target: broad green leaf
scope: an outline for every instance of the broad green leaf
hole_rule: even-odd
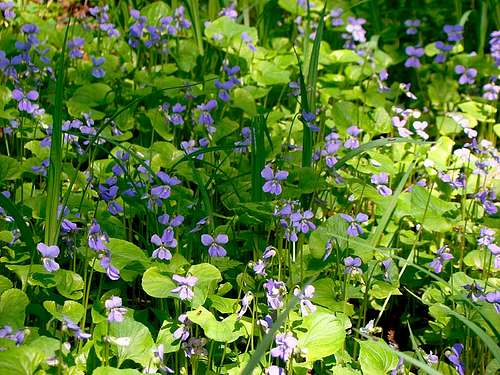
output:
[[[5,375],[33,375],[35,371],[45,358],[42,352],[31,347],[22,345],[24,346],[12,348],[6,351],[0,351],[0,374]]]
[[[92,111],[94,108],[112,101],[114,95],[112,89],[108,85],[101,83],[89,83],[77,89],[72,96],[67,102],[68,112],[73,116],[77,118],[81,117],[83,113],[90,113],[92,116]]]
[[[385,375],[396,367],[398,363],[398,357],[384,341],[362,341],[358,340],[360,347],[359,362],[364,375]]]
[[[95,369],[93,372],[94,375],[140,375],[142,374],[139,370],[129,368],[125,369],[121,369],[112,367],[106,367],[102,366]]]
[[[487,104],[474,101],[468,101],[458,105],[461,111],[469,115],[478,121],[483,122],[494,122],[495,120],[496,109],[494,106]]]
[[[220,313],[229,314],[233,313],[237,309],[236,305],[239,303],[237,299],[222,297],[218,295],[210,295],[208,298],[208,306],[206,307],[212,308],[220,312]]]
[[[340,291],[338,287],[336,287],[334,281],[329,278],[325,278],[314,281],[312,285],[315,287],[315,292],[312,301],[314,304],[322,306],[328,309],[333,312],[340,312],[344,313],[348,316],[352,316],[354,313],[354,307],[351,303],[340,300],[343,296],[339,296]]]
[[[111,253],[111,264],[120,270],[121,278],[126,281],[132,281],[147,268],[150,262],[144,251],[134,244],[125,240],[114,238],[110,238],[110,241],[107,245]],[[99,270],[104,271],[100,265],[96,267]]]
[[[260,60],[254,63],[254,68],[252,71],[252,77],[255,81],[261,85],[266,86],[270,85],[287,84],[290,80],[290,71],[280,68],[270,61]]]
[[[55,318],[61,321],[66,317],[72,320],[73,322],[78,323],[83,316],[84,312],[84,307],[79,303],[74,301],[66,300],[63,306],[59,305],[54,301],[44,301],[43,304],[44,308]]]
[[[357,63],[362,60],[361,59],[359,55],[357,54],[352,50],[344,49],[338,49],[340,50],[335,50],[330,53],[329,58],[335,63]]]
[[[163,273],[156,267],[152,267],[147,269],[142,278],[142,287],[145,292],[149,295],[156,298],[161,298],[172,297],[176,295],[170,292],[177,286],[175,282],[165,273]]]
[[[195,310],[187,312],[188,318],[193,322],[203,328],[205,335],[210,339],[216,341],[230,343],[236,340],[240,337],[247,335],[243,325],[237,320],[237,315],[233,314],[221,321],[217,320],[212,313],[207,310],[202,306],[200,306]]]
[[[458,124],[451,118],[447,116],[438,116],[436,119],[436,123],[438,130],[441,135],[456,135],[462,133],[463,130],[461,126]]]
[[[14,180],[19,176],[21,171],[18,163],[16,159],[4,155],[0,155],[0,181],[9,180]]]
[[[46,288],[50,288],[56,286],[55,278],[54,274],[46,271],[42,265],[38,264],[32,265],[7,265],[6,267],[11,271],[15,273],[22,282],[23,288],[27,281],[31,285],[35,285],[40,286]],[[30,274],[28,280],[28,272],[32,272]]]
[[[173,338],[173,334],[178,327],[170,321],[164,321],[162,326],[158,334],[156,345],[163,344],[163,348],[165,353],[177,352],[180,347],[180,340]]]
[[[152,25],[157,26],[160,19],[171,14],[172,13],[170,7],[163,1],[156,1],[151,3],[144,6],[141,10],[141,15],[147,17],[147,22]]]
[[[256,107],[255,100],[250,93],[246,90],[242,88],[237,88],[231,93],[232,99],[232,106],[236,108],[242,109],[250,118],[256,115],[257,111]]]
[[[10,325],[14,329],[24,327],[25,315],[25,310],[29,303],[29,300],[27,296],[22,290],[18,289],[8,289],[1,294],[0,299],[0,327],[6,325]]]
[[[119,340],[121,344],[113,343],[110,345],[113,352],[118,356],[118,368],[126,360],[131,360],[144,366],[147,366],[153,358],[153,353],[155,345],[150,332],[146,326],[130,317],[127,316],[122,322],[113,322],[109,323],[109,336]],[[108,323],[107,321],[97,325],[94,331],[94,336],[99,337],[107,335]]]
[[[214,45],[226,47],[232,46],[236,50],[240,52],[243,48],[247,48],[241,39],[241,33],[246,32],[253,40],[254,44],[256,44],[258,40],[257,30],[253,27],[248,27],[237,23],[228,17],[224,16],[218,18],[212,22],[205,28],[204,32],[208,42]],[[218,40],[220,36],[222,39]]]
[[[278,3],[280,7],[281,7],[288,12],[295,15],[299,15],[304,16],[306,13],[306,9],[299,5],[299,2],[295,0],[279,0]]]
[[[347,248],[347,241],[339,238],[337,235],[346,236],[348,225],[349,224],[338,215],[336,215],[329,218],[316,229],[311,235],[309,241],[309,246],[312,256],[319,259],[325,256],[327,242],[332,239],[337,239],[333,241],[334,245],[333,253],[338,246],[341,252]]]
[[[188,273],[198,278],[197,282],[193,289],[194,291],[194,296],[192,302],[192,307],[197,307],[203,304],[208,296],[213,293],[216,289],[219,282],[223,280],[220,272],[217,268],[210,264],[206,263],[202,263],[195,265],[191,266]]]
[[[11,280],[6,277],[2,275],[0,275],[0,294],[6,290],[12,288],[13,286]]]
[[[12,232],[7,230],[3,230],[5,231],[0,231],[0,240],[1,242],[10,243],[13,239],[14,237]]]
[[[154,129],[163,139],[168,140],[173,140],[173,134],[169,128],[169,125],[164,116],[163,112],[162,112],[156,108],[152,108],[147,113],[147,117],[149,118]]]
[[[239,128],[239,124],[235,121],[228,118],[224,118],[219,121],[217,121],[215,125],[216,129],[216,132],[213,138],[215,142],[222,144],[227,144],[227,136],[233,133]]]
[[[326,357],[335,353],[342,349],[346,335],[343,323],[333,314],[320,312],[316,312],[305,317],[297,332],[298,342],[299,347],[306,350],[305,354],[307,362],[313,362],[322,358]],[[303,333],[302,329],[306,330]]]
[[[56,283],[56,287],[59,293],[63,296],[70,299],[78,300],[83,297],[84,282],[81,276],[75,272],[61,269],[54,274]]]
[[[195,68],[198,55],[198,51],[196,43],[192,40],[184,39],[180,39],[178,46],[178,58],[176,59],[179,69],[183,71],[188,72]]]
[[[432,160],[435,164],[436,168],[440,170],[445,170],[447,166],[447,160],[451,157],[452,153],[453,145],[456,143],[448,137],[442,136],[437,140],[436,144],[432,146],[428,152],[428,159]]]

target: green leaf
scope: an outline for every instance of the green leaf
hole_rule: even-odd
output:
[[[227,141],[226,137],[234,132],[238,129],[239,129],[239,125],[237,122],[232,120],[228,118],[224,118],[216,122],[215,126],[216,128],[216,132],[213,138],[215,142],[223,141],[219,143],[227,143]]]
[[[141,10],[141,15],[146,16],[148,24],[156,26],[161,18],[170,14],[171,14],[171,10],[169,6],[163,1],[156,1],[144,6]]]
[[[445,170],[447,167],[447,163],[449,158],[452,154],[453,145],[456,143],[448,137],[442,136],[437,140],[436,144],[432,146],[428,152],[428,159],[432,160],[435,164],[436,168],[440,170]]]
[[[305,317],[299,328],[307,330],[304,332],[297,330],[298,342],[299,347],[306,350],[306,358],[307,362],[312,362],[336,353],[342,349],[346,335],[343,323],[333,314],[320,312],[316,312]]]
[[[334,242],[334,246],[339,246],[341,252],[347,247],[347,240],[339,239],[338,235],[345,237],[348,225],[346,221],[342,219],[339,215],[337,215],[330,217],[323,223],[310,235],[309,246],[312,256],[319,259],[324,257],[326,250],[326,245],[329,240],[333,238],[337,238],[337,242]]]
[[[296,0],[279,0],[278,3],[280,7],[281,7],[288,12],[295,15],[299,15],[303,16],[306,14],[306,10],[301,6],[299,4]]]
[[[0,299],[0,326],[9,325],[14,329],[24,327],[25,315],[25,310],[29,303],[29,300],[27,296],[22,290],[18,289],[8,289],[1,294]]]
[[[462,111],[478,121],[483,122],[494,122],[495,118],[494,116],[496,112],[496,108],[494,106],[487,104],[474,101],[468,101],[458,105],[461,111]]]
[[[145,292],[149,295],[156,298],[161,298],[172,297],[176,294],[171,293],[171,290],[177,286],[167,274],[163,273],[156,267],[152,267],[147,269],[142,278],[142,287]]]
[[[363,374],[378,375],[385,375],[396,367],[398,362],[398,357],[384,341],[362,341],[358,340],[360,347],[359,361]]]
[[[439,116],[437,117],[436,118],[436,123],[438,130],[441,135],[456,135],[462,133],[463,130],[461,126],[451,118],[447,116]]]
[[[2,275],[0,275],[0,294],[5,291],[5,290],[10,289],[13,287],[11,280],[6,277]]]
[[[241,39],[241,35],[244,31],[252,38],[255,45],[258,40],[258,36],[256,28],[242,25],[235,22],[230,18],[226,16],[218,18],[212,22],[205,28],[204,32],[208,42],[217,46],[228,47],[232,47],[241,54],[242,50],[246,47]],[[222,36],[222,40],[215,40],[213,36]]]
[[[143,374],[139,371],[135,369],[131,369],[129,368],[125,369],[121,369],[110,367],[101,366],[101,367],[96,368],[92,373],[95,375],[139,375]]]
[[[238,300],[237,299],[222,297],[218,295],[210,295],[208,298],[209,304],[208,308],[212,308],[222,313],[226,314],[230,314],[234,312],[235,312],[236,306],[238,302]]]
[[[165,320],[159,332],[157,337],[156,344],[163,344],[164,346],[163,348],[165,353],[170,353],[179,351],[180,345],[180,340],[174,338],[173,335],[177,327],[170,321]]]
[[[90,113],[92,116],[93,109],[101,105],[111,102],[114,95],[111,87],[103,83],[89,83],[77,89],[72,96],[67,102],[68,112],[74,117],[80,118],[82,113]]]
[[[111,253],[111,261],[112,265],[119,269],[123,280],[128,281],[132,281],[147,268],[150,262],[144,251],[134,244],[125,240],[114,238],[110,238],[110,241],[107,245]]]
[[[255,100],[251,94],[246,90],[242,88],[236,88],[232,93],[232,107],[242,109],[248,116],[252,117],[256,115],[257,111],[256,107]]]
[[[43,353],[40,351],[28,346],[22,346],[9,349],[9,350],[0,352],[0,374],[5,375],[33,375],[35,371],[44,359]]]
[[[60,269],[55,274],[56,287],[59,293],[63,296],[70,299],[78,300],[83,297],[84,282],[81,276],[75,272],[66,270]]]
[[[290,71],[280,68],[273,63],[265,60],[258,60],[254,62],[254,68],[252,71],[252,78],[258,83],[264,86],[273,85],[283,84],[287,84],[290,80]]]
[[[18,162],[14,159],[10,157],[4,155],[0,155],[0,181],[9,180],[15,180],[20,175],[21,171]]]
[[[202,306],[200,306],[195,310],[187,312],[187,315],[190,320],[201,327],[208,338],[216,341],[230,343],[236,340],[240,337],[247,335],[243,325],[237,320],[237,314],[232,314],[221,321],[217,321],[213,314],[207,310]]]
[[[84,307],[80,303],[73,301],[66,300],[63,306],[59,305],[54,301],[44,301],[43,304],[44,307],[52,316],[60,321],[63,321],[65,316],[70,319],[77,324],[83,316],[84,312]]]
[[[341,312],[351,317],[354,313],[354,307],[351,303],[345,302],[341,300],[339,302],[338,297],[339,288],[335,286],[335,284],[333,280],[329,278],[324,278],[315,281],[312,285],[315,287],[315,292],[312,301],[314,304],[322,306],[328,309],[333,312]]]
[[[197,282],[193,289],[194,291],[194,296],[192,302],[192,307],[197,307],[203,304],[208,296],[213,293],[217,289],[218,282],[222,281],[222,277],[220,272],[217,268],[210,264],[206,263],[202,263],[200,264],[191,266],[188,273],[198,278]]]
[[[111,343],[111,347],[118,357],[118,368],[126,360],[131,360],[140,364],[145,367],[153,360],[153,352],[155,345],[150,332],[146,326],[141,323],[136,321],[129,317],[126,317],[122,322],[113,322],[109,323],[109,336],[119,340],[128,340],[128,345],[119,345],[115,343]],[[94,336],[99,337],[107,335],[108,325],[107,321],[97,325],[94,331]]]
[[[173,133],[169,130],[169,126],[162,112],[156,108],[152,108],[147,112],[147,116],[150,120],[153,128],[162,138],[169,141],[173,139]]]
[[[360,56],[353,51],[354,50],[341,49],[339,50],[335,50],[331,52],[329,56],[331,60],[335,63],[357,63],[361,60]]]
[[[177,64],[180,70],[187,72],[189,72],[196,67],[196,62],[198,55],[198,49],[196,44],[193,40],[181,39],[179,42],[177,53],[178,51],[178,56],[176,59]]]
[[[13,234],[11,231],[5,230],[4,231],[0,231],[0,241],[7,243],[9,243],[14,239]]]

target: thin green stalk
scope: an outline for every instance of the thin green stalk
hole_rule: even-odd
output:
[[[194,32],[198,50],[198,53],[203,56],[204,54],[203,38],[199,11],[200,7],[198,0],[186,0],[187,4],[188,12],[190,16],[193,27],[193,32]]]
[[[62,158],[62,123],[64,95],[65,63],[66,45],[71,22],[67,25],[63,42],[63,46],[57,67],[55,101],[53,117],[52,132],[49,162],[47,177],[47,202],[45,222],[45,243],[50,245],[57,244],[60,226],[58,224],[58,220],[57,213],[61,188]]]
[[[252,189],[252,201],[257,202],[262,201],[263,192],[262,189],[263,180],[261,173],[265,165],[265,154],[264,129],[266,125],[266,118],[262,115],[257,115],[252,122],[252,147],[251,151]]]
[[[486,42],[486,38],[488,29],[488,4],[487,0],[481,0],[481,4],[480,7],[481,11],[479,29],[479,33],[478,54],[483,57]]]

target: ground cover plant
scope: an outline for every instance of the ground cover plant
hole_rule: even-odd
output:
[[[307,374],[494,374],[500,372],[500,292],[499,203],[500,185],[499,122],[500,6],[494,1],[414,1],[224,0],[148,1],[64,2],[1,1],[0,11],[0,374]]]

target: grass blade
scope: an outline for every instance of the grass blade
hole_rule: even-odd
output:
[[[62,116],[64,96],[65,64],[66,45],[71,21],[71,19],[66,28],[61,55],[60,54],[56,75],[56,86],[51,143],[50,152],[50,162],[48,167],[47,180],[47,202],[45,222],[45,243],[51,245],[57,243],[59,229],[57,213],[61,186],[62,158]]]
[[[324,27],[324,21],[326,9],[326,2],[320,16],[320,18],[308,66],[307,81],[305,83],[302,70],[300,68],[301,84],[301,88],[302,110],[307,112],[314,113],[316,112],[316,88],[318,73],[319,56],[320,48]],[[310,167],[312,163],[313,145],[313,136],[312,131],[303,120],[303,142],[302,163],[302,167]],[[304,38],[308,38],[309,36],[305,34]]]
[[[266,119],[263,115],[257,115],[252,122],[252,148],[251,152],[252,188],[252,201],[257,202],[262,201],[262,191],[263,179],[260,173],[265,165],[265,158],[264,131]]]
[[[491,337],[486,334],[479,326],[465,317],[452,310],[448,307],[444,305],[439,305],[446,310],[448,314],[458,319],[475,333],[488,348],[491,352],[496,360],[496,361],[500,362],[500,348]]]
[[[193,31],[195,35],[195,37],[197,44],[198,52],[202,57],[204,54],[203,39],[199,11],[200,8],[198,0],[187,0],[187,4],[188,12],[190,16],[193,27]]]

